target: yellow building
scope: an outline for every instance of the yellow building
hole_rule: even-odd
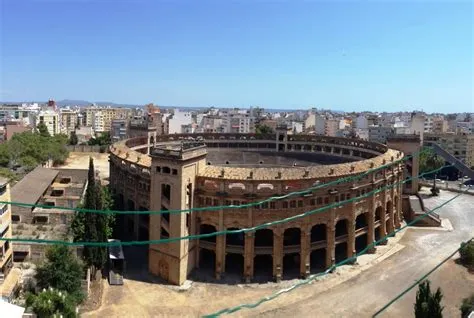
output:
[[[440,146],[459,160],[461,160],[466,166],[470,167],[474,166],[474,135],[466,135],[450,133],[445,133],[443,134],[426,134],[425,139],[428,141],[435,142],[440,145]]]
[[[128,119],[131,113],[131,109],[125,108],[96,107],[91,107],[86,109],[86,126],[94,127],[93,128],[95,132],[106,132],[111,130],[111,124],[114,119]]]
[[[13,250],[10,242],[1,240],[0,243],[0,287],[3,282],[8,274],[13,265],[13,261],[12,252]],[[9,205],[5,204],[0,204],[0,237],[5,238],[12,238],[11,214],[11,210]],[[10,201],[10,191],[8,182],[6,179],[0,178],[0,201]]]

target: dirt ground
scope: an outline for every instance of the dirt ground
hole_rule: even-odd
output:
[[[61,166],[61,168],[77,169],[88,169],[89,163],[89,158],[92,157],[94,161],[94,166],[97,171],[99,171],[99,175],[102,181],[108,180],[109,174],[109,164],[108,159],[109,157],[107,153],[92,153],[74,152],[70,152],[69,156],[64,165]]]
[[[389,245],[378,247],[376,255],[365,255],[358,258],[358,264],[340,267],[333,273],[320,280],[292,291],[252,309],[244,309],[233,314],[238,317],[252,317],[256,316],[275,317],[368,317],[400,293],[458,247],[460,242],[473,236],[474,220],[472,216],[474,197],[465,195],[437,211],[443,219],[449,220],[447,228],[410,228],[389,239]],[[222,309],[245,303],[252,303],[290,286],[298,281],[288,281],[278,284],[273,283],[261,284],[232,284],[193,282],[189,288],[183,290],[161,283],[147,274],[146,262],[140,270],[132,275],[127,265],[128,276],[123,286],[110,286],[105,283],[102,305],[95,311],[84,313],[83,317],[196,317],[214,313]],[[465,268],[449,260],[429,277],[434,288],[440,286],[445,296],[443,301],[445,317],[459,317],[459,306],[462,299],[474,292],[474,275],[467,272]],[[389,307],[380,317],[412,317],[416,291],[415,287],[402,298]],[[426,200],[425,204],[429,209],[454,196],[444,190],[439,197]]]

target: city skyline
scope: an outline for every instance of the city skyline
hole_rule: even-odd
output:
[[[3,1],[2,9],[1,101],[17,101],[78,98],[95,101],[104,100],[120,103],[142,105],[152,101],[162,105],[234,107],[259,106],[270,109],[301,109],[313,107],[346,111],[409,111],[415,109],[431,113],[472,112],[472,3],[350,3],[236,3],[220,5],[207,1],[197,6],[190,2],[173,3],[129,2],[112,3],[107,1],[86,2],[22,1]]]

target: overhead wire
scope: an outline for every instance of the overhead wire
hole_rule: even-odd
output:
[[[304,190],[296,191],[283,195],[270,197],[263,200],[239,205],[226,205],[218,206],[198,207],[186,209],[174,210],[146,211],[132,211],[110,210],[98,210],[90,209],[48,205],[42,204],[33,204],[21,202],[7,201],[0,201],[0,204],[7,204],[25,207],[32,207],[48,209],[56,209],[68,211],[73,211],[81,213],[115,214],[147,214],[151,215],[162,214],[176,214],[201,211],[213,211],[225,209],[241,209],[260,205],[268,202],[281,200],[296,196],[300,196],[311,193],[313,191],[323,188],[354,180],[359,180],[374,172],[393,166],[409,159],[424,152],[428,151],[433,147],[425,146],[420,150],[402,158],[375,168],[370,169],[360,174],[341,178],[328,182],[315,185]]]
[[[472,238],[465,242],[461,243],[461,246],[454,251],[445,258],[429,271],[417,280],[407,288],[390,301],[375,313],[372,317],[376,317],[379,315],[394,303],[404,296],[407,293],[425,279],[436,270],[449,260],[457,253],[459,252],[463,243],[466,244],[472,241],[474,238]]]
[[[405,183],[415,178],[428,174],[434,173],[444,168],[444,166],[418,175],[410,177],[398,182],[394,182],[381,188],[370,191],[365,194],[346,200],[337,202],[293,216],[257,225],[252,227],[234,230],[228,230],[218,231],[210,233],[190,235],[186,236],[167,238],[155,240],[137,241],[123,241],[101,242],[82,242],[78,241],[74,242],[59,240],[24,238],[12,238],[0,237],[0,241],[6,241],[28,243],[57,244],[72,246],[120,246],[139,245],[158,244],[169,243],[184,240],[193,240],[208,237],[231,234],[236,234],[250,232],[299,219],[314,214],[321,213],[329,209],[333,208],[363,199],[375,194]]]
[[[273,300],[283,294],[294,290],[302,286],[307,285],[318,278],[326,275],[334,271],[336,268],[353,261],[359,256],[364,254],[373,247],[406,228],[416,223],[459,197],[467,191],[464,191],[458,194],[434,208],[428,211],[401,227],[368,245],[362,250],[353,256],[333,265],[321,273],[310,275],[308,278],[289,287],[278,291],[268,296],[261,298],[257,302],[242,304],[234,307],[223,309],[215,313],[204,316],[205,317],[215,317],[236,312],[245,308],[252,309],[257,307],[266,302]]]

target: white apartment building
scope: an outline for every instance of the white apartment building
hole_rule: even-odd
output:
[[[254,118],[246,113],[244,114],[240,113],[234,114],[229,113],[226,117],[223,117],[223,127],[225,133],[251,133],[255,132],[255,125]]]
[[[192,113],[190,112],[182,112],[178,110],[180,109],[176,109],[175,108],[174,113],[171,118],[170,116],[168,119],[168,133],[171,134],[178,134],[182,132],[182,126],[190,125],[193,123],[192,118]]]
[[[104,113],[101,111],[96,111],[92,113],[92,119],[91,119],[93,131],[96,133],[102,133],[106,131],[106,126]],[[107,129],[110,130],[110,129],[111,128]]]
[[[52,136],[60,133],[59,117],[58,113],[51,110],[43,110],[45,111],[40,111],[38,115],[36,117],[35,123],[35,127],[37,127],[42,121],[46,126],[50,135]]]

